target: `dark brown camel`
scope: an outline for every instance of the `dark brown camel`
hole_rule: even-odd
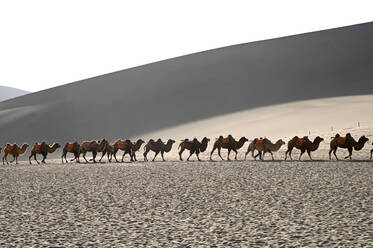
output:
[[[13,156],[13,160],[9,163],[11,163],[15,160],[16,160],[16,164],[18,164],[18,157],[25,154],[29,145],[25,143],[26,144],[23,144],[21,148],[16,144],[10,145],[12,144],[7,144],[5,148],[4,149],[4,153],[2,161],[3,161],[3,165],[4,163],[5,165],[4,160],[9,164],[7,158],[8,154],[12,155]]]
[[[144,151],[143,155],[144,157],[144,161],[148,161],[147,156],[147,155],[150,150],[156,153],[152,161],[154,161],[156,157],[160,152],[161,154],[163,162],[164,160],[165,162],[164,155],[165,151],[166,153],[170,151],[172,149],[172,145],[176,142],[170,138],[165,145],[160,138],[156,141],[155,142],[152,138],[144,147]]]
[[[285,161],[287,158],[288,153],[291,160],[293,160],[291,154],[294,147],[300,150],[301,152],[299,157],[299,161],[306,150],[311,160],[312,160],[311,153],[312,151],[316,151],[318,148],[320,144],[324,139],[318,136],[315,138],[313,142],[309,140],[308,136],[304,136],[303,138],[298,138],[300,137],[296,136],[288,142],[288,148],[286,152],[285,153]]]
[[[218,149],[218,154],[221,159],[224,160],[221,155],[221,149],[228,149],[227,161],[228,160],[230,160],[229,156],[231,151],[233,150],[235,153],[235,160],[237,160],[237,150],[239,150],[248,140],[247,138],[243,137],[241,137],[239,141],[237,141],[231,136],[233,135],[228,135],[227,139],[222,137],[224,136],[220,136],[215,142],[212,150],[210,154],[210,160],[212,160],[212,155],[215,150]]]
[[[345,157],[345,159],[350,158],[351,161],[351,159],[353,148],[357,151],[361,150],[369,139],[364,136],[361,136],[357,143],[355,140],[351,135],[350,133],[347,133],[345,137],[341,137],[338,133],[335,137],[333,137],[330,143],[329,158],[331,161],[331,155],[332,151],[333,153],[337,160],[338,160],[338,158],[336,154],[338,147],[347,149],[349,153],[349,155]]]
[[[34,159],[39,165],[39,162],[36,157],[36,154],[40,154],[43,156],[42,163],[45,163],[45,160],[48,154],[49,153],[53,153],[60,147],[61,147],[59,143],[56,143],[52,145],[54,146],[49,146],[46,142],[42,142],[41,144],[36,143],[33,148],[29,157],[29,163],[32,164],[31,159],[33,156],[34,158]]]
[[[80,147],[80,154],[84,154],[83,155],[84,160],[88,163],[88,162],[85,156],[87,152],[92,152],[93,157],[92,161],[95,163],[96,163],[96,159],[95,161],[98,152],[102,152],[106,146],[107,142],[105,139],[100,140],[102,141],[91,141],[83,142]]]
[[[129,140],[118,140],[114,145],[114,152],[113,154],[116,161],[117,162],[119,162],[116,157],[116,153],[120,150],[124,151],[121,162],[125,161],[124,160],[124,156],[127,154],[131,155],[130,156],[130,161],[137,161],[136,154],[136,152],[140,149],[142,144],[145,143],[142,139],[139,139],[135,142],[137,143],[133,143]]]
[[[76,160],[79,164],[80,162],[79,158],[80,148],[80,144],[77,142],[75,142],[71,143],[67,142],[64,147],[63,150],[62,157],[61,155],[62,163],[64,163],[64,158],[67,164],[68,162],[66,158],[67,153],[71,153],[74,154],[74,158],[70,160],[72,161]]]
[[[180,149],[179,154],[180,159],[182,162],[182,153],[183,153],[185,149],[190,151],[189,157],[187,159],[188,162],[190,158],[195,152],[199,162],[200,161],[199,154],[200,152],[204,152],[207,149],[208,143],[211,140],[206,137],[204,137],[201,142],[197,141],[199,140],[195,138],[193,140],[185,139],[180,141],[182,141],[179,146]]]

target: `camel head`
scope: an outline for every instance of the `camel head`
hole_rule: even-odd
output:
[[[347,133],[346,136],[346,138],[352,138],[351,133]]]
[[[324,141],[324,139],[318,136],[317,136],[314,141],[314,143],[317,142],[318,143],[322,143],[320,142]]]
[[[239,142],[243,142],[244,143],[248,141],[249,140],[245,137],[241,137],[239,141]]]
[[[171,144],[175,143],[175,140],[170,139],[166,142]]]
[[[55,143],[53,146],[57,147],[55,148],[60,148],[62,146],[58,143]]]
[[[358,141],[358,143],[364,144],[369,141],[369,139],[363,135],[363,136],[360,137]]]
[[[208,142],[207,143],[211,140],[209,138],[205,137],[202,139],[202,143],[204,142]]]
[[[285,142],[281,139],[280,138],[277,142],[282,145],[285,145]]]
[[[146,142],[145,141],[141,139],[138,139],[136,143],[142,144]]]

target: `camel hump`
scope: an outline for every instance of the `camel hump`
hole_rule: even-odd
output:
[[[257,139],[255,143],[257,146],[261,146],[263,143],[263,139]]]

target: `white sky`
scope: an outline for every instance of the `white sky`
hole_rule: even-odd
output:
[[[240,1],[236,0],[222,1],[217,0],[155,1],[132,0],[132,1],[57,0],[34,1],[0,0],[0,84],[31,91],[35,91],[103,74],[173,57],[229,45],[343,26],[373,21],[373,1],[285,1]]]

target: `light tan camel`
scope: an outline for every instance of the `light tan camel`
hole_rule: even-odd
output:
[[[285,153],[285,161],[287,158],[288,153],[291,160],[293,160],[291,154],[294,147],[300,150],[301,152],[299,158],[300,161],[301,157],[306,151],[312,161],[311,153],[312,151],[316,151],[318,148],[320,144],[324,139],[318,136],[315,138],[313,142],[309,140],[308,136],[304,136],[303,138],[298,138],[300,137],[296,136],[288,142],[288,148],[286,152]]]
[[[233,135],[228,135],[227,139],[222,137],[224,136],[220,136],[215,142],[212,150],[210,154],[210,160],[212,160],[212,155],[215,150],[218,149],[218,154],[221,159],[224,160],[221,155],[221,149],[228,149],[227,161],[228,160],[230,160],[229,156],[231,151],[233,150],[235,153],[235,160],[237,160],[237,154],[238,154],[237,150],[239,150],[248,140],[247,138],[243,137],[241,137],[239,141],[237,141],[231,136]]]
[[[259,151],[259,155],[261,160],[264,160],[265,153],[269,152],[271,154],[272,158],[274,161],[273,152],[277,152],[281,147],[281,146],[285,144],[285,142],[281,139],[280,139],[275,143],[273,144],[270,140],[266,138],[262,139],[258,139],[256,138],[250,143],[247,151],[245,155],[245,160],[248,153],[251,152],[252,156],[255,160],[256,158],[256,156],[254,156],[254,151],[257,150]]]
[[[58,143],[53,144],[53,146],[49,146],[46,142],[42,142],[41,144],[36,143],[33,148],[29,157],[29,163],[32,164],[31,162],[31,158],[34,157],[35,161],[39,164],[39,162],[36,157],[36,154],[41,154],[43,157],[42,161],[40,162],[44,163],[48,153],[54,153],[60,146],[60,144]]]
[[[12,155],[13,156],[13,160],[9,163],[11,163],[15,160],[16,160],[16,164],[18,164],[18,157],[25,154],[29,146],[26,142],[25,144],[23,144],[21,148],[16,144],[10,145],[12,144],[7,144],[5,148],[4,148],[3,163],[4,165],[4,159],[9,165],[7,158],[8,154]]]
[[[144,161],[148,161],[147,156],[147,155],[150,150],[156,153],[152,161],[154,161],[156,157],[160,152],[161,154],[162,160],[165,161],[164,156],[165,151],[166,153],[170,151],[172,149],[172,145],[176,142],[170,138],[165,145],[160,138],[156,141],[155,142],[152,138],[144,147],[144,151],[143,155],[144,157]]]
[[[204,137],[201,142],[197,141],[199,140],[195,138],[193,140],[185,139],[180,141],[182,141],[179,145],[179,150],[180,148],[179,155],[181,162],[182,160],[182,154],[184,151],[185,150],[189,150],[190,153],[188,158],[187,159],[188,162],[190,158],[195,152],[198,160],[201,161],[199,157],[199,153],[202,152],[203,152],[207,149],[208,143],[211,140],[206,137]]]
[[[345,137],[341,137],[338,133],[335,137],[333,137],[330,143],[329,158],[331,161],[331,155],[332,151],[334,155],[337,160],[338,160],[336,153],[338,147],[347,149],[349,153],[349,155],[345,157],[345,159],[350,158],[351,161],[351,159],[353,148],[357,151],[361,150],[369,139],[364,136],[361,136],[357,143],[355,140],[351,135],[350,133],[347,133]]]

